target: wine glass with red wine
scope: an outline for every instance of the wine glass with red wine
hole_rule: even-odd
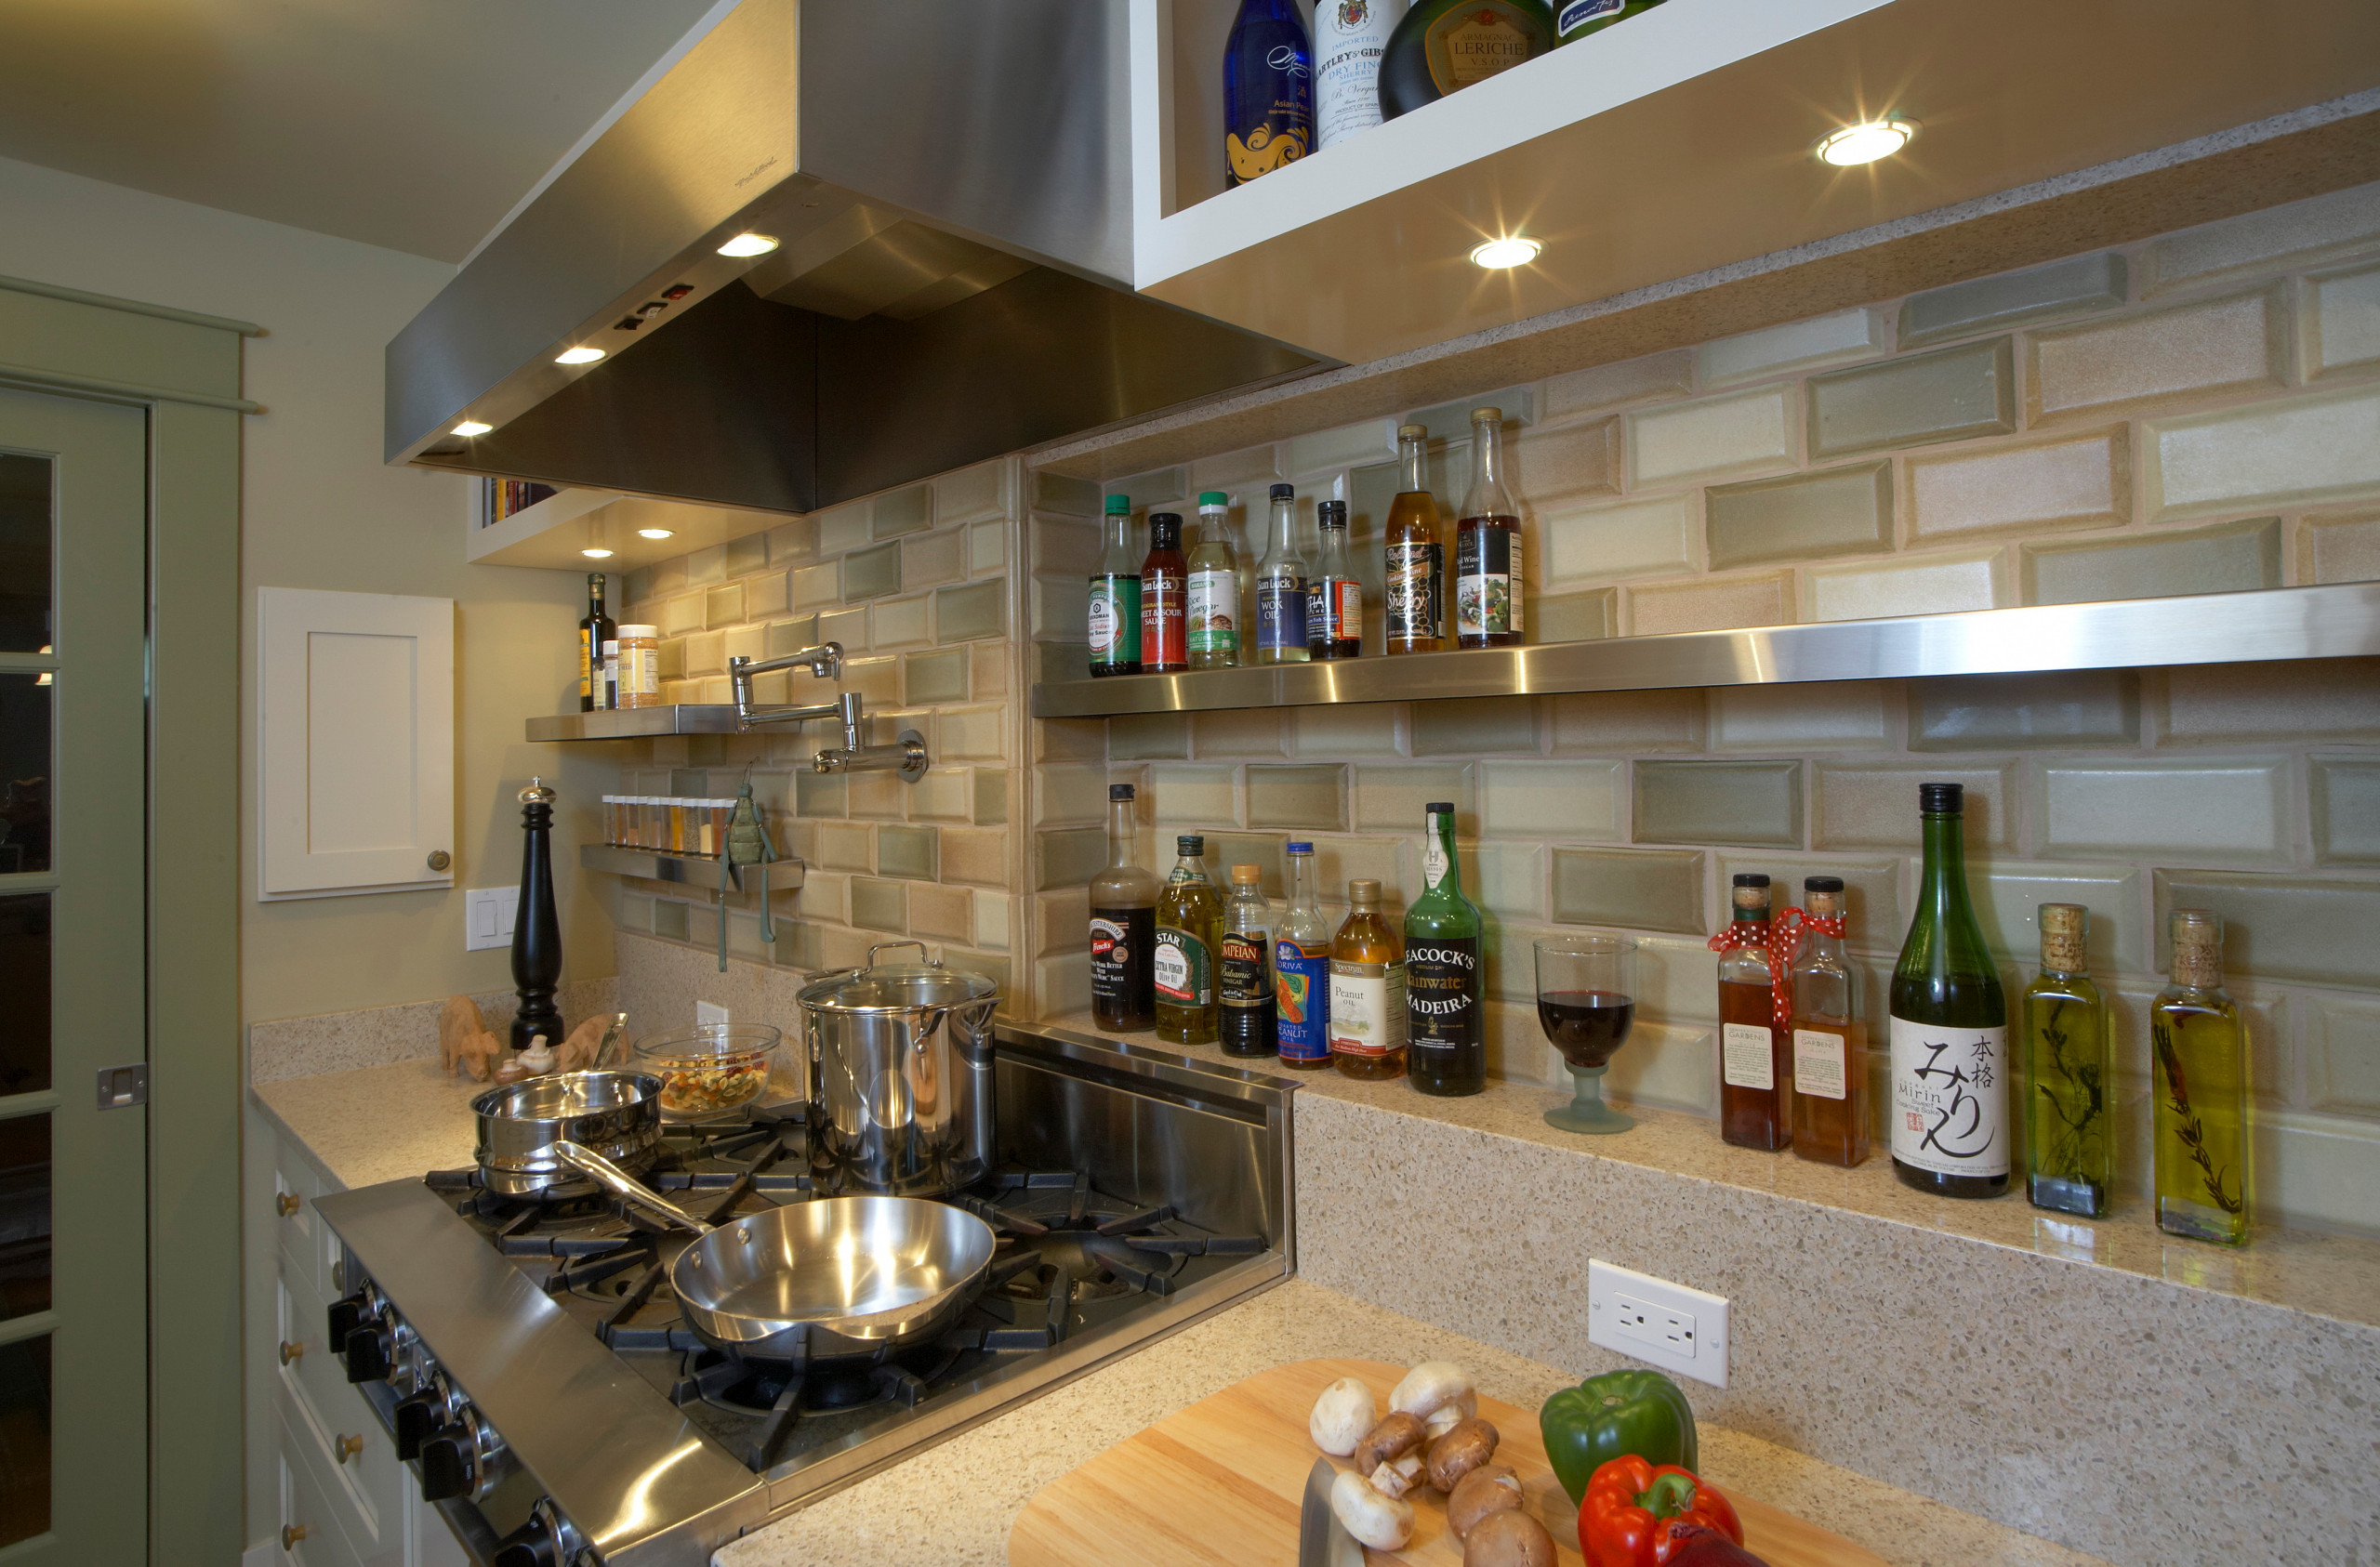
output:
[[[1535,942],[1540,1023],[1550,1042],[1562,1053],[1574,1080],[1574,1100],[1545,1113],[1545,1121],[1558,1128],[1586,1135],[1624,1132],[1635,1124],[1631,1116],[1609,1106],[1602,1098],[1602,1080],[1610,1059],[1630,1034],[1633,1012],[1635,942],[1626,938],[1604,935],[1572,935],[1540,940]]]

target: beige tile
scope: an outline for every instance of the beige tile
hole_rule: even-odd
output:
[[[2206,392],[2281,386],[2287,374],[2287,314],[2279,284],[2254,292],[2191,303],[2031,336],[2028,348],[2028,414],[2033,424],[2105,415],[2110,412],[2148,407]]]
[[[1697,689],[1561,694],[1550,699],[1547,727],[1552,752],[1556,756],[1699,749],[1703,743],[1705,709],[1704,693]]]
[[[937,760],[960,761],[999,761],[1005,757],[1005,710],[999,707],[945,708],[934,714],[933,731]]]
[[[1701,933],[1705,928],[1703,908],[1704,855],[1686,850],[1575,848],[1555,845],[1552,849],[1552,916],[1556,922],[1623,928]]]
[[[2281,527],[2278,519],[2263,518],[2201,528],[2022,546],[2019,551],[2021,593],[2026,603],[2053,604],[2249,590],[2281,586]]]
[[[1108,756],[1115,761],[1189,757],[1190,728],[1187,715],[1179,712],[1118,716],[1108,720]]]
[[[1916,680],[1909,683],[1910,749],[1929,752],[2138,744],[2140,732],[2139,677],[2131,670],[2078,670]]]
[[[1090,908],[1088,887],[1076,887],[1035,893],[1030,902],[1037,947],[1041,952],[1071,951],[1086,942]]]
[[[896,773],[889,771],[866,771],[849,774],[848,808],[852,816],[897,822],[905,817],[911,788]]]
[[[1721,579],[1668,586],[1638,587],[1627,589],[1631,634],[1638,636],[1790,624],[1792,620],[1791,574],[1779,573],[1753,577]]]
[[[1541,580],[1552,589],[1566,585],[1598,584],[1634,575],[1679,573],[1694,569],[1696,538],[1701,524],[1699,494],[1689,491],[1607,505],[1568,507],[1537,505]]]
[[[723,656],[730,661],[739,656],[758,663],[764,655],[766,627],[759,624],[734,627],[723,634]]]
[[[2340,372],[2368,369],[2380,360],[2380,268],[2368,266],[2307,279],[2303,295],[2304,309],[2301,330],[2306,373],[2309,380]]]
[[[770,562],[787,562],[811,557],[816,554],[818,533],[815,518],[800,518],[770,529],[767,535]]]
[[[2151,705],[2160,744],[2175,746],[2380,741],[2380,658],[2295,661],[2285,665],[2215,665],[2175,667],[2152,683]]]
[[[756,619],[785,614],[790,607],[788,574],[780,569],[749,578],[745,583],[747,615]]]
[[[1012,942],[1012,899],[1003,895],[977,895],[973,901],[973,942],[978,947],[998,952],[1009,951]]]
[[[2380,756],[2362,755],[2309,757],[2309,797],[2314,856],[2319,863],[2380,865]]]
[[[791,573],[791,592],[795,608],[806,612],[841,603],[840,564],[838,559],[798,569]]]
[[[899,935],[907,933],[907,903],[909,889],[906,883],[854,876],[850,885],[851,922],[861,928]]]
[[[1226,764],[1197,764],[1160,762],[1150,767],[1151,782],[1145,796],[1154,810],[1153,820],[1161,826],[1236,826],[1241,824],[1236,766]]]
[[[2320,584],[2380,580],[2380,515],[2308,519],[2300,523],[2297,537],[2298,581]]]
[[[1004,512],[1006,506],[1006,460],[997,459],[940,476],[933,481],[933,515],[944,523],[959,522]]]
[[[866,710],[873,713],[900,706],[900,661],[897,654],[844,659],[840,689],[861,693]],[[813,681],[805,700],[824,702],[828,697],[825,690]]]
[[[1790,372],[1842,364],[1877,356],[1885,350],[1889,335],[1882,310],[1862,307],[1707,342],[1696,349],[1700,385],[1709,388]]]
[[[1343,831],[1348,822],[1344,769],[1335,764],[1270,765],[1252,763],[1246,769],[1247,826],[1301,832]]]
[[[1034,575],[1029,586],[1029,614],[1034,639],[1051,642],[1081,642],[1087,636],[1088,586],[1086,577],[1069,573],[1064,576]],[[963,591],[989,600],[988,589],[1004,588],[1004,584],[995,581],[972,585]],[[944,640],[961,639],[945,628]]]
[[[700,677],[723,673],[725,669],[725,639],[723,631],[695,632],[684,638],[681,643],[684,674],[689,677]]]
[[[1888,750],[1894,741],[1898,691],[1886,682],[1860,681],[1715,688],[1709,694],[1712,745],[1714,750],[1779,752]]]
[[[1990,549],[1906,558],[1888,563],[1812,568],[1804,573],[1804,603],[1807,618],[1816,622],[1944,613],[2003,607],[2011,602],[2003,551]]]
[[[2130,516],[2128,445],[2122,428],[2058,441],[1962,450],[1940,455],[1911,458],[1907,466],[1910,519],[1912,537],[1924,542],[2033,530],[2120,524]]]
[[[868,519],[869,502],[862,500],[838,506],[819,513],[814,520],[818,523],[821,553],[827,555],[839,555],[867,543],[870,537]]]
[[[1965,842],[1971,850],[2014,849],[2018,792],[2014,762],[1908,765],[1819,761],[1815,767],[1814,847],[1823,849],[1881,848],[1912,849],[1920,847],[1919,784],[1925,782],[1959,783],[1964,786]]]
[[[1478,764],[1479,831],[1488,835],[1591,840],[1619,837],[1625,793],[1624,765],[1617,760],[1512,761],[1488,759]]]
[[[1287,716],[1290,753],[1301,757],[1361,759],[1399,757],[1406,753],[1407,709],[1403,704],[1377,703],[1294,708]]]
[[[1332,911],[1335,918],[1342,914],[1348,880],[1366,877],[1382,881],[1384,908],[1393,919],[1401,920],[1403,908],[1419,889],[1418,875],[1413,868],[1416,837],[1357,837],[1329,836],[1314,837],[1316,875],[1324,901],[1342,906]]]
[[[1395,420],[1382,418],[1291,438],[1288,444],[1288,468],[1291,474],[1310,474],[1381,461],[1396,455]]]
[[[992,520],[970,525],[967,530],[967,564],[970,576],[978,577],[1004,570],[1010,556],[1008,539],[1012,527],[1006,520]]]
[[[1527,625],[1531,640],[1545,643],[1601,639],[1616,635],[1619,613],[1619,594],[1616,586],[1549,597],[1530,591],[1525,600]]]
[[[1353,791],[1354,823],[1358,831],[1421,832],[1425,806],[1432,801],[1453,801],[1457,807],[1459,832],[1474,835],[1478,830],[1474,810],[1472,768],[1458,764],[1408,765],[1365,763],[1356,767]]]
[[[867,652],[870,643],[867,628],[868,612],[864,606],[845,610],[822,612],[817,618],[817,636],[821,643],[831,642],[838,644],[849,654]]]
[[[689,551],[685,557],[685,580],[689,585],[697,586],[718,583],[726,575],[727,550],[725,545],[716,545]]]
[[[972,773],[972,820],[976,825],[1004,824],[1009,819],[1009,775],[1005,769],[975,768]]]
[[[870,647],[879,651],[926,646],[932,642],[930,599],[923,597],[880,602],[871,607]]]
[[[1531,431],[1514,440],[1507,434],[1508,481],[1527,507],[1541,513],[1546,507],[1580,495],[1616,493],[1620,486],[1620,465],[1618,420],[1606,419],[1591,423]]]
[[[1284,756],[1282,711],[1270,708],[1247,708],[1191,714],[1192,743],[1195,754],[1201,759],[1212,757],[1277,758]]]
[[[966,768],[932,768],[910,787],[910,812],[914,819],[961,823],[969,821],[972,802],[971,773]]]
[[[2380,185],[2366,184],[2180,231],[2152,243],[2142,257],[2144,293],[2149,297],[2188,284],[2208,283],[2272,266],[2317,264],[2380,241]]]
[[[949,827],[942,830],[940,846],[941,877],[944,882],[1006,889],[1011,875],[1007,863],[1007,835],[1002,829]]]
[[[2150,518],[2176,518],[2347,498],[2380,490],[2380,387],[2366,387],[2254,403],[2219,413],[2163,418],[2145,425],[2143,482]]]
[[[2307,1021],[2309,1104],[2318,1110],[2369,1118],[2380,1117],[2380,1001],[2367,995],[2313,993],[2303,998]]]
[[[1807,384],[1810,454],[1813,459],[1858,454],[1960,438],[2010,432],[2017,427],[2010,340],[2003,338],[1897,358],[1873,364],[1811,376]]]
[[[1262,488],[1284,476],[1277,460],[1277,448],[1271,442],[1194,461],[1189,469],[1190,490],[1195,493],[1211,489],[1234,490],[1237,486],[1258,486],[1255,499],[1262,500]]]
[[[1789,387],[1768,387],[1637,411],[1626,416],[1627,466],[1631,488],[1678,481],[1760,471],[1788,467],[1800,455],[1800,416],[1798,401]]]
[[[873,870],[871,829],[866,824],[820,821],[817,824],[817,864],[829,869],[865,872]]]
[[[2284,864],[2291,859],[2295,818],[2290,764],[2281,757],[2172,758],[2128,760],[2077,757],[2036,760],[2030,772],[2032,811],[2042,852],[2049,858],[2149,859],[2194,864]]]
[[[1055,958],[1043,958],[1034,963],[1035,983],[1034,1010],[1042,1017],[1055,1017],[1089,1011],[1093,1002],[1088,949]]]
[[[1649,401],[1687,396],[1692,390],[1693,356],[1690,349],[1676,349],[1559,375],[1547,382],[1544,388],[1545,415],[1551,419]]]
[[[1007,694],[1009,676],[1009,652],[1003,645],[978,642],[968,649],[972,699],[978,702],[998,700]]]
[[[1458,859],[1467,896],[1488,913],[1508,918],[1543,920],[1546,902],[1545,851],[1540,844],[1483,840],[1459,849]]]

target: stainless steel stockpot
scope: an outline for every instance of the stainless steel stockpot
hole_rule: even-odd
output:
[[[477,1119],[476,1157],[485,1189],[501,1196],[562,1199],[594,1194],[599,1183],[555,1155],[553,1144],[564,1140],[593,1149],[619,1166],[640,1174],[654,1163],[661,1145],[660,1078],[648,1073],[583,1071],[540,1076],[484,1091],[471,1100]]]
[[[992,1014],[999,997],[993,980],[945,968],[941,964],[879,965],[876,956],[891,947],[922,943],[891,942],[871,947],[866,967],[823,975],[800,991],[809,1076],[807,1127],[812,1179],[821,1191],[932,1197],[962,1188],[985,1175],[994,1155],[995,1078]]]

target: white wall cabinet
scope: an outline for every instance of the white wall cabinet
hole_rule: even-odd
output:
[[[455,822],[454,601],[442,599],[267,587],[258,588],[257,625],[258,899],[264,901],[450,887]]]

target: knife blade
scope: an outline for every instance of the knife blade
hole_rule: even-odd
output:
[[[1298,1567],[1364,1567],[1365,1552],[1330,1508],[1330,1495],[1338,1472],[1327,1458],[1317,1459],[1309,1476],[1302,1506]]]

